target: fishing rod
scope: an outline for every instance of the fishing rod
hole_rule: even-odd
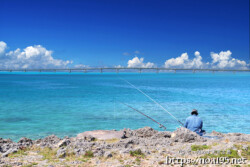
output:
[[[157,102],[152,98],[141,90],[134,85],[128,81],[122,78],[119,78],[124,81],[130,85],[141,93],[147,97],[152,101],[159,106],[170,115],[178,122],[183,126],[185,125],[180,121],[173,115],[168,111],[160,104]]]
[[[166,127],[152,118],[140,111],[125,103],[121,102],[119,103],[121,103],[132,109],[137,112],[150,119],[159,125],[159,127],[164,129],[165,131],[166,129]]]

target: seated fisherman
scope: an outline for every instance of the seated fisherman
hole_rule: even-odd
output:
[[[184,126],[188,129],[195,132],[201,136],[204,134],[202,133],[206,131],[202,130],[203,124],[203,120],[202,122],[201,118],[198,117],[198,111],[195,109],[193,109],[191,113],[191,114],[192,115],[187,118]]]

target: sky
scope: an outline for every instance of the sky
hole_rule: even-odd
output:
[[[0,0],[0,68],[65,68],[96,67],[164,67],[169,68],[173,67],[178,68],[235,68],[244,69],[249,68],[249,0],[128,0],[34,0]]]

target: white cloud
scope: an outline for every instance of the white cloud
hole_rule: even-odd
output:
[[[151,68],[155,66],[155,64],[150,62],[144,63],[143,60],[144,62],[144,58],[140,58],[140,60],[138,57],[134,57],[131,61],[130,59],[127,64],[129,65],[127,67],[131,68],[135,67],[142,68]]]
[[[0,57],[0,68],[13,69],[24,68],[22,69],[31,68],[66,68],[68,64],[72,64],[72,61],[67,60],[67,61],[62,60],[58,59],[54,59],[52,56],[52,51],[48,50],[42,46],[40,45],[29,46],[22,50],[18,48],[16,50],[5,53],[7,47],[6,43],[2,42],[0,42],[0,53],[4,54]]]
[[[47,49],[40,45],[28,46],[22,50],[18,48],[18,49],[11,51],[7,52],[7,48],[8,48],[6,43],[0,40],[0,69],[29,69],[34,68],[32,69],[47,68],[66,68],[73,63],[73,61],[57,59],[53,58],[52,51]],[[210,56],[212,61],[210,62],[203,62],[202,57],[197,50],[194,54],[194,58],[190,59],[187,53],[183,53],[178,57],[169,59],[165,61],[164,67],[169,68],[193,68],[200,69],[204,68],[225,69],[247,69],[248,65],[245,61],[237,59],[232,57],[232,53],[229,49],[228,51],[222,51],[218,53],[211,52]],[[131,68],[135,67],[140,68],[149,68],[156,67],[155,63],[149,62],[144,62],[144,58],[139,58],[136,56],[127,62],[127,67]],[[74,68],[83,68],[90,67],[82,64],[74,65]],[[139,54],[139,51],[135,51],[135,53]],[[129,55],[129,52],[123,55]],[[123,66],[117,65],[118,68]]]
[[[210,64],[212,64],[212,68],[229,69],[233,68],[246,69],[247,67],[247,63],[244,61],[237,59],[231,57],[232,53],[232,52],[228,50],[229,51],[222,51],[219,53],[215,53],[211,52],[212,63]]]
[[[212,62],[203,62],[201,57],[200,52],[197,51],[193,54],[196,56],[192,59],[189,59],[189,57],[187,53],[184,53],[180,56],[176,58],[172,58],[165,61],[165,65],[163,65],[167,68],[197,68],[195,69],[210,68],[229,69],[247,69],[247,64],[245,61],[237,59],[231,57],[232,53],[232,52],[228,50],[229,51],[222,51],[219,53],[215,53],[211,52],[211,56]]]
[[[7,44],[5,42],[1,41],[0,42],[0,57],[3,53],[4,55],[4,53],[7,48]]]
[[[204,64],[202,61],[202,57],[201,57],[199,52],[197,50],[195,53],[195,58],[191,60],[190,60],[188,55],[187,53],[183,53],[180,57],[174,58],[169,59],[165,61],[165,65],[163,65],[167,68],[202,68]]]

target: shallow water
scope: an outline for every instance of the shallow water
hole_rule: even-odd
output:
[[[72,73],[70,74],[64,73],[0,73],[0,137],[17,140],[24,136],[34,139],[53,134],[60,136],[72,136],[84,131],[98,129],[118,129],[129,128],[134,129],[146,126],[150,126],[158,130],[161,130],[155,123],[120,103],[119,101],[124,102],[145,113],[165,125],[170,132],[180,126],[173,118],[143,95],[119,78],[120,77],[125,79],[132,83],[164,106],[166,109],[183,122],[193,108],[199,109],[199,116],[204,120],[204,129],[208,132],[214,130],[222,132],[236,132],[249,133],[250,129],[249,125],[250,117],[250,73],[238,73],[234,74],[230,73],[176,73],[144,74],[126,73],[117,74],[113,73],[93,74]]]

